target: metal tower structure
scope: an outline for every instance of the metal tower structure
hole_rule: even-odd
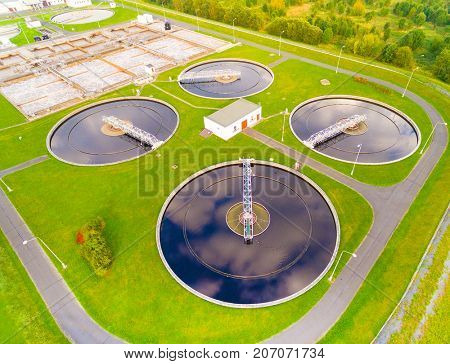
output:
[[[188,72],[183,74],[179,76],[179,82],[184,84],[195,83],[201,83],[214,82],[218,78],[234,78],[241,79],[241,72],[236,70],[228,69],[222,69],[220,70],[213,70],[194,72]]]
[[[253,227],[254,219],[252,206],[252,172],[251,163],[252,159],[242,159],[243,173],[243,212],[242,217],[244,228],[244,240],[246,244],[251,244],[253,241]]]
[[[150,133],[138,128],[133,125],[113,116],[103,116],[102,118],[103,122],[108,124],[112,126],[113,128],[122,130],[126,134],[131,137],[139,141],[144,144],[151,146],[153,150],[154,149],[160,146],[163,142]]]
[[[367,119],[366,115],[354,115],[350,117],[343,119],[332,125],[311,135],[307,140],[302,141],[305,145],[313,149],[317,146],[335,137],[343,132],[347,129],[356,127],[359,124],[366,121]]]

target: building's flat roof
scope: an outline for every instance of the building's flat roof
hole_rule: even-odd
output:
[[[239,99],[233,103],[214,113],[206,117],[216,123],[224,127],[226,127],[232,124],[238,120],[255,111],[261,107],[260,105],[251,102],[245,99]]]

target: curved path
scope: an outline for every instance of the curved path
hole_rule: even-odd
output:
[[[268,340],[272,343],[313,343],[320,339],[339,318],[350,303],[367,275],[411,204],[446,148],[448,139],[447,128],[437,127],[429,148],[406,179],[397,185],[386,187],[371,186],[357,181],[278,142],[252,129],[247,129],[246,134],[283,153],[303,162],[315,169],[361,193],[372,206],[374,213],[374,222],[368,234],[357,250],[358,258],[350,260],[325,295],[305,316],[282,332]],[[62,331],[75,343],[120,343],[121,341],[103,329],[91,319],[81,306],[40,245],[30,243],[24,246],[22,242],[33,237],[31,232],[3,191],[0,188],[0,224],[5,234],[27,270]],[[415,94],[407,92],[407,96],[422,107],[429,116],[433,124],[444,122],[442,118],[430,104]],[[284,52],[282,57],[297,59],[317,66],[335,70],[332,66]],[[401,87],[382,80],[364,76],[372,81],[400,92],[404,91]],[[241,40],[246,44],[277,54],[276,49],[248,41]],[[223,34],[204,28],[205,32],[227,37]],[[341,68],[340,73],[351,75],[357,74]],[[173,22],[192,29],[192,25],[179,22]],[[15,172],[13,167],[8,173]],[[17,169],[24,168],[18,165]]]

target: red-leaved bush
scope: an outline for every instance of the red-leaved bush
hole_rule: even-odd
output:
[[[86,241],[85,240],[84,236],[80,230],[76,235],[76,241],[78,244],[82,244]]]

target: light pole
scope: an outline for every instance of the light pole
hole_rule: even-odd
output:
[[[345,49],[345,45],[343,45],[340,50],[338,60],[336,67],[336,74],[338,73],[339,65],[340,65],[340,61],[343,49],[344,47]]]
[[[164,22],[166,22],[166,11],[164,2],[160,3],[162,4],[163,10]]]
[[[233,36],[233,43],[237,42],[236,41],[235,32],[235,22],[236,18],[234,18],[232,22]]]
[[[33,240],[37,240],[41,242],[51,253],[61,264],[63,269],[66,269],[67,267],[67,265],[56,255],[42,239],[38,237],[34,237],[28,240],[24,240],[23,242],[23,245],[27,245],[28,243],[29,242]]]
[[[447,123],[443,122],[439,122],[435,124],[432,130],[432,131],[428,137],[421,150],[419,154],[422,155],[426,146],[434,133],[437,126],[440,125],[447,125]]]
[[[284,30],[282,31],[281,32],[279,38],[279,43],[278,56],[281,56],[281,46],[282,34],[286,31]]]
[[[30,43],[25,31],[24,30],[21,25],[19,21],[18,23],[17,23],[21,31],[24,35],[28,44],[30,44]]]
[[[359,148],[358,151],[356,158],[353,164],[353,167],[351,172],[351,176],[353,176],[353,175],[355,168],[357,162],[361,151],[362,145],[363,144],[358,144],[357,147]]]
[[[13,190],[3,181],[4,180],[0,178],[0,180],[4,185],[7,189],[8,192],[12,192]]]
[[[137,3],[135,0],[135,5],[137,14],[140,15],[139,9],[138,8]]]
[[[411,73],[406,86],[403,92],[402,97],[402,99],[405,95],[407,91],[407,89],[409,85],[412,78],[413,74],[419,67],[417,67],[413,69]]]
[[[200,32],[199,26],[199,22],[198,13],[199,9],[196,9],[195,11],[196,15],[197,31]]]
[[[284,142],[284,138],[285,124],[286,115],[288,114],[288,110],[287,108],[282,112],[283,114],[283,121],[282,132],[282,136],[281,141]]]
[[[330,277],[327,279],[331,282],[333,279],[333,277],[337,267],[338,266],[344,252],[345,253],[350,254],[350,255],[355,258],[358,256],[354,253],[352,253],[348,251],[343,250],[341,253],[335,266]]]

